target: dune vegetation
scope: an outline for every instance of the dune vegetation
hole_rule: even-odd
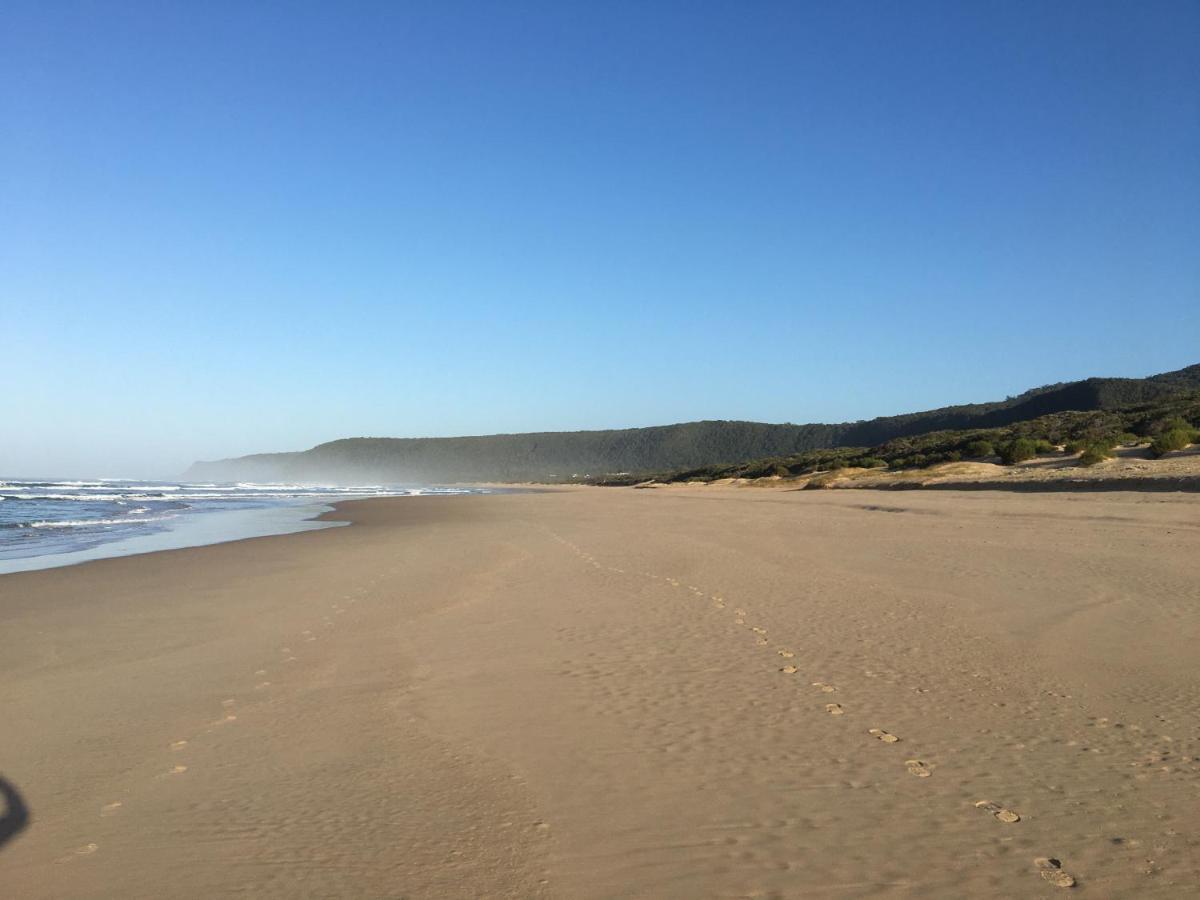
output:
[[[1057,412],[997,428],[945,430],[893,439],[872,447],[839,447],[765,458],[742,464],[706,466],[652,474],[646,473],[594,479],[595,484],[628,484],[652,479],[659,482],[710,481],[733,478],[796,477],[836,471],[851,467],[902,470],[926,468],[943,463],[972,460],[1014,465],[1041,457],[1078,456],[1077,464],[1088,468],[1111,457],[1115,447],[1148,444],[1150,456],[1162,457],[1200,442],[1200,390],[1186,390],[1158,402],[1133,405],[1123,409]]]

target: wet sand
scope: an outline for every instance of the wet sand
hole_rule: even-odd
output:
[[[353,526],[0,576],[0,774],[28,804],[31,823],[0,849],[0,894],[28,898],[125,897],[1004,897],[1073,894],[1101,897],[1187,897],[1200,881],[1200,512],[1194,494],[799,491],[574,489],[535,494],[370,500],[340,506]]]

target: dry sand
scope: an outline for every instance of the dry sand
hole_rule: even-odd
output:
[[[341,507],[354,526],[0,577],[0,773],[25,797],[33,822],[0,850],[0,895],[19,898],[318,897],[1027,897],[1073,893],[1101,898],[1193,896],[1200,878],[1200,508],[1194,495],[581,489],[522,495],[365,501]]]

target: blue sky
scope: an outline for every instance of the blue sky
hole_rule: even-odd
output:
[[[5,3],[0,19],[0,310],[7,375],[0,474],[168,475],[195,459],[302,447],[350,435],[437,435],[633,426],[708,418],[834,422],[1004,396],[1038,384],[1098,374],[1141,375],[1200,362],[1200,3],[1090,2],[920,3]]]

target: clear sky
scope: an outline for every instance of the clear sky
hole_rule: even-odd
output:
[[[706,418],[835,422],[1004,396],[1039,384],[1094,375],[1144,375],[1200,361],[1200,2],[627,2],[7,3],[0,10],[0,322],[6,378],[0,417],[0,474],[173,475],[194,459],[306,447],[337,437],[442,435],[649,425]]]

